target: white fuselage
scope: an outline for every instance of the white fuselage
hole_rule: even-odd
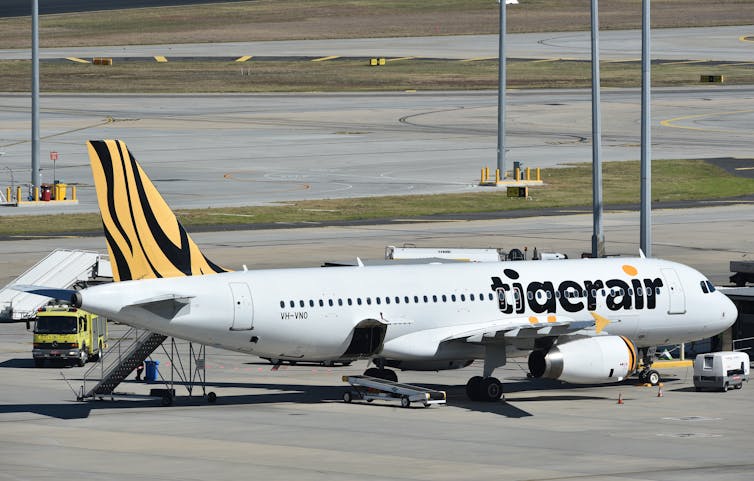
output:
[[[630,258],[355,267],[312,268],[244,271],[200,276],[128,281],[92,287],[82,291],[82,308],[138,327],[201,343],[271,358],[325,360],[341,358],[351,341],[355,326],[368,319],[387,326],[381,356],[401,359],[466,359],[478,351],[442,352],[427,346],[391,348],[402,336],[434,329],[493,321],[528,318],[532,324],[555,322],[559,316],[577,321],[593,321],[592,311],[610,320],[606,332],[631,338],[639,347],[681,343],[718,334],[733,323],[738,313],[730,300],[720,292],[710,290],[711,285],[701,273],[684,265],[656,259]],[[144,300],[175,294],[184,299],[174,314],[166,315],[158,309],[144,309]]]

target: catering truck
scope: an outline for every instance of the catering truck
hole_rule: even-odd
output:
[[[36,367],[43,367],[46,361],[59,360],[66,362],[71,362],[83,367],[88,360],[96,361],[106,347],[107,335],[107,324],[106,319],[77,308],[59,305],[42,307],[38,310],[35,321],[33,344],[33,356]]]

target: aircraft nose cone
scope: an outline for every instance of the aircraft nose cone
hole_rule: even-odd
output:
[[[722,312],[721,317],[721,322],[724,326],[724,328],[730,327],[736,320],[738,316],[738,311],[735,305],[727,296],[723,295],[724,303]]]

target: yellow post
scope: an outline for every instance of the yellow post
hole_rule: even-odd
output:
[[[34,186],[33,197],[34,202],[39,202],[39,188]]]
[[[16,197],[16,201],[17,203],[21,201],[22,192],[22,188],[20,187],[21,186],[17,187]]]
[[[7,202],[11,203],[11,189],[12,188],[8,187],[6,189],[6,196]]]
[[[485,179],[488,180],[489,180],[490,176],[489,167],[485,167]]]
[[[514,174],[514,179],[515,181],[519,181],[520,179],[520,168],[516,168]]]
[[[537,181],[541,181],[540,170],[540,168],[536,168],[536,179]]]
[[[526,169],[526,180],[529,181],[531,180],[530,169],[528,166]]]
[[[75,201],[76,200],[76,187],[77,186],[73,185],[71,187],[71,200]]]
[[[498,169],[496,169],[496,184],[500,182],[500,170]]]

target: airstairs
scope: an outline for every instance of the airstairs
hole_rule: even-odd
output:
[[[0,291],[0,322],[19,322],[28,321],[34,318],[38,309],[49,302],[48,298],[29,293],[16,291],[8,287],[16,284],[35,285],[65,289],[100,278],[112,279],[112,273],[110,265],[103,255],[95,252],[75,250],[57,249],[22,274]]]
[[[152,354],[163,342],[167,336],[149,331],[131,328],[113,345],[108,348],[98,363],[87,370],[83,377],[84,382],[77,396],[79,400],[108,396],[112,394],[117,386]]]
[[[113,344],[105,351],[98,362],[87,370],[83,376],[83,383],[76,393],[77,400],[81,401],[123,398],[161,398],[163,406],[172,404],[175,397],[176,378],[186,389],[188,396],[192,397],[194,387],[199,386],[201,390],[201,396],[206,398],[212,404],[218,399],[215,393],[206,391],[206,346],[171,338],[169,343],[165,342],[167,336],[142,329],[130,328]],[[159,371],[160,380],[168,389],[151,388],[149,396],[114,391],[140,364],[149,358],[159,347],[170,362],[169,376],[165,376]],[[111,331],[118,328],[113,324]]]

